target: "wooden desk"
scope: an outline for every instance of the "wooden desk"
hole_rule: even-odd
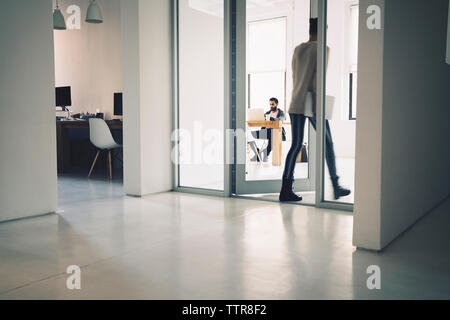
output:
[[[71,153],[70,142],[69,138],[68,129],[89,129],[89,121],[76,120],[72,121],[68,120],[62,121],[56,121],[57,137],[57,153],[58,173],[66,173],[70,171],[71,165]],[[112,120],[106,122],[111,130],[122,130],[123,126],[122,121]]]
[[[285,122],[279,121],[248,121],[247,123],[248,127],[254,128],[257,127],[261,128],[264,127],[269,129],[273,129],[272,132],[272,151],[273,153],[272,158],[272,162],[273,166],[282,166],[282,129]]]

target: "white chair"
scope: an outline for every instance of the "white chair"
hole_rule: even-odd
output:
[[[248,162],[251,162],[251,158],[253,157],[252,152],[256,155],[259,163],[263,163],[262,159],[261,158],[261,154],[256,150],[258,149],[261,151],[265,149],[266,148],[268,144],[267,140],[263,140],[267,142],[262,143],[262,146],[258,145],[258,141],[253,137],[252,132],[253,131],[248,128],[247,129],[247,158]],[[259,129],[258,130],[254,130],[254,131],[258,131]]]
[[[122,148],[122,146],[116,143],[112,136],[111,132],[106,122],[102,119],[94,118],[89,119],[90,135],[90,141],[95,147],[99,149],[94,160],[89,173],[88,178],[90,178],[100,153],[104,150],[108,151],[108,157],[109,175],[111,181],[112,179],[112,168],[111,151],[115,149]]]

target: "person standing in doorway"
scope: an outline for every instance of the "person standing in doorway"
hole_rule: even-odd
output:
[[[312,92],[314,97],[316,96],[317,52],[317,48],[318,18],[310,20],[310,41],[300,44],[295,50],[292,63],[293,73],[293,93],[289,113],[292,129],[292,145],[287,157],[283,177],[282,188],[279,197],[280,202],[292,202],[301,201],[302,197],[296,194],[293,187],[294,181],[295,167],[303,144],[305,123],[307,118],[305,115],[305,109],[306,99],[308,92]],[[341,187],[338,182],[339,178],[336,173],[336,165],[333,141],[328,120],[326,122],[326,160],[334,190],[334,195],[336,200],[342,197],[350,195],[351,191]],[[316,120],[315,116],[316,112],[314,102],[314,117],[307,117],[316,130]]]

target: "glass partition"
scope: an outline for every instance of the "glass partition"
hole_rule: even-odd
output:
[[[269,4],[265,2],[247,0],[246,16],[247,38],[247,109],[252,110],[247,112],[247,122],[259,119],[264,120],[264,114],[271,114],[271,98],[275,98],[278,103],[277,107],[284,113],[284,118],[274,118],[282,121],[283,135],[272,135],[279,130],[259,126],[247,125],[247,148],[246,181],[260,181],[281,180],[286,157],[291,145],[291,139],[290,122],[288,113],[292,90],[292,72],[291,67],[292,55],[296,46],[308,40],[309,0],[282,0]],[[308,179],[310,174],[310,163],[307,155],[309,151],[309,130],[306,126],[305,135],[305,150],[303,154],[303,160],[298,163],[295,172],[296,180]]]
[[[325,134],[324,189],[324,201],[329,202],[336,202],[353,204],[355,163],[356,119],[357,99],[358,31],[359,7],[357,0],[350,1],[346,0],[327,1],[327,45],[329,49],[326,79],[326,96],[325,105],[326,113]],[[351,195],[345,196],[346,192],[342,192],[343,188],[351,191]],[[339,191],[343,196],[336,200]]]
[[[224,0],[178,0],[178,130],[179,142],[178,187],[196,188],[222,191],[224,187],[224,157],[223,153],[224,129]]]

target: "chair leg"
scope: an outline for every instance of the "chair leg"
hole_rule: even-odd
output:
[[[98,150],[95,158],[91,167],[88,177],[89,180],[90,178],[96,163],[98,159],[99,155],[101,151],[99,150]]]
[[[115,159],[119,161],[123,164],[123,159],[122,159],[118,156],[119,152],[114,153],[112,150],[112,159]]]
[[[253,151],[257,158],[259,162],[262,162],[260,155],[258,151],[259,150],[257,146],[256,142],[252,141],[250,142],[248,142],[247,146]]]
[[[111,154],[111,150],[109,150],[108,153],[109,170],[109,173],[110,181],[112,181],[112,167]]]
[[[259,163],[262,163],[262,159],[261,158],[260,153],[257,153],[257,157],[259,161]]]

